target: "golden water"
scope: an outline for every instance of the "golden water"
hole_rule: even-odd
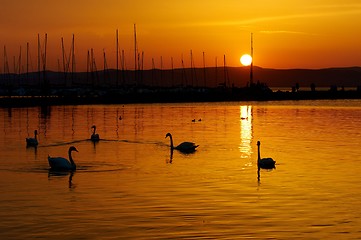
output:
[[[361,191],[360,186],[361,100],[338,101],[241,102],[225,103],[110,105],[70,106],[0,109],[0,239],[195,239],[199,238],[222,239],[361,239]],[[72,154],[78,168],[74,173],[55,174],[49,171],[47,155],[67,157],[67,150],[73,144],[80,151]],[[185,141],[193,141],[200,145],[195,153],[186,155],[175,151],[172,156],[169,147],[169,138],[165,139],[166,132],[172,132],[175,144]],[[259,181],[257,177],[257,140],[261,141],[261,157],[273,157],[277,162],[276,169],[271,171],[261,170]],[[26,149],[25,138],[32,137],[35,129],[39,132],[39,147]],[[101,141],[95,145],[89,140],[93,123],[97,126]]]

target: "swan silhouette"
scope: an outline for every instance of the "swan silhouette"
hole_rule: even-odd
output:
[[[26,138],[26,142],[28,147],[32,146],[36,147],[38,144],[37,136],[38,134],[37,130],[34,130],[34,138]]]
[[[165,137],[165,138],[169,137],[170,138],[171,148],[172,150],[175,149],[181,152],[186,153],[190,153],[194,152],[199,145],[195,145],[195,143],[191,142],[183,142],[177,146],[175,148],[173,144],[173,139],[171,133],[167,133]]]
[[[271,158],[261,158],[260,153],[260,143],[261,145],[260,141],[257,142],[258,148],[258,162],[257,160],[258,169],[262,168],[265,169],[271,169],[275,168],[275,164],[276,162]]]
[[[65,158],[61,157],[52,157],[48,156],[48,161],[51,168],[51,170],[58,170],[62,171],[67,170],[76,170],[76,165],[72,158],[72,154],[71,156],[72,151],[74,151],[78,152],[78,151],[75,146],[71,146],[68,151],[69,160]]]
[[[96,142],[100,140],[99,135],[100,134],[95,133],[96,129],[96,126],[94,125],[90,128],[93,129],[93,132],[91,136],[91,141]]]

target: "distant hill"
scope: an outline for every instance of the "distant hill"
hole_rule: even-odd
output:
[[[317,70],[309,69],[272,69],[256,67],[254,69],[254,79],[259,80],[266,83],[269,87],[285,87],[294,86],[297,82],[302,87],[309,87],[313,83],[318,87],[330,87],[331,85],[349,87],[355,87],[361,85],[361,67],[335,68],[315,69]]]
[[[45,84],[51,87],[106,87],[108,88],[130,86],[167,87],[217,87],[222,86],[229,87],[233,86],[238,87],[244,87],[249,83],[250,75],[250,67],[209,67],[207,68],[191,68],[167,70],[154,69],[137,71],[131,70],[119,71],[118,73],[113,69],[100,70],[95,72],[84,72],[68,73],[48,71],[39,73],[37,72],[18,74],[0,74],[0,85],[1,89],[22,87],[37,88]],[[253,67],[253,78],[255,83],[258,81],[265,83],[270,87],[281,87],[290,88],[298,83],[300,87],[309,87],[313,82],[318,87],[328,87],[332,86],[345,87],[354,87],[361,86],[361,67],[334,68],[316,69],[274,69],[258,67]]]

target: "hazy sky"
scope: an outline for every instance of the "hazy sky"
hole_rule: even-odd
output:
[[[75,37],[75,54],[77,70],[85,70],[88,50],[93,49],[98,69],[103,69],[104,51],[108,68],[115,68],[116,41],[115,32],[119,29],[119,45],[120,51],[124,50],[126,67],[130,69],[134,68],[134,58],[133,25],[136,24],[138,48],[139,52],[144,52],[144,68],[152,68],[152,57],[156,68],[160,68],[161,57],[163,62],[163,68],[171,68],[171,57],[174,62],[174,67],[181,67],[182,55],[186,66],[190,66],[190,50],[192,50],[195,66],[202,67],[204,51],[207,66],[214,66],[217,58],[217,65],[223,65],[223,56],[226,55],[226,64],[230,66],[240,66],[239,59],[242,54],[250,52],[250,33],[254,35],[254,64],[261,67],[282,68],[316,68],[346,66],[361,66],[361,2],[357,0],[255,0],[251,1],[235,0],[214,1],[192,0],[173,1],[157,0],[134,0],[130,1],[112,0],[75,0],[52,1],[46,0],[21,0],[7,1],[1,0],[0,30],[0,45],[6,47],[6,57],[1,47],[0,70],[4,72],[4,61],[8,62],[11,71],[18,62],[21,47],[21,66],[26,65],[26,42],[30,44],[30,65],[35,71],[37,62],[37,35],[40,34],[42,48],[44,53],[44,35],[48,34],[47,51],[47,67],[56,71],[62,59],[61,37],[64,38],[65,52],[69,55],[73,33]]]

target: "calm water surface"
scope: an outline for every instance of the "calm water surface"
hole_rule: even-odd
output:
[[[222,239],[361,239],[361,190],[360,186],[361,158],[361,100],[338,100],[331,101],[242,102],[224,103],[111,105],[75,106],[64,106],[0,109],[0,191],[0,239],[195,239],[199,238]],[[72,154],[78,168],[76,172],[54,173],[49,171],[47,155],[67,157],[67,149],[74,144],[80,152]],[[175,144],[185,141],[192,141],[200,145],[196,153],[186,155],[176,151],[171,155],[166,132],[172,132]],[[261,157],[273,157],[277,162],[276,169],[271,171],[263,170],[257,179],[257,140],[261,141]],[[39,131],[39,147],[26,149],[25,137],[32,137],[35,129]],[[102,140],[95,145],[89,140],[93,123]]]

